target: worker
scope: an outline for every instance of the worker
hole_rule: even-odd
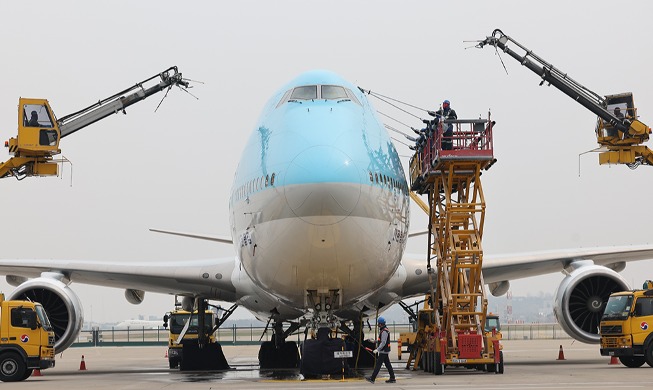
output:
[[[396,383],[394,372],[389,358],[390,348],[390,333],[386,325],[386,320],[382,317],[378,317],[377,324],[379,328],[379,335],[376,348],[373,352],[378,355],[373,373],[371,377],[366,377],[366,380],[371,383],[374,383],[382,365],[384,363],[390,376],[386,383]]]
[[[36,111],[31,111],[31,116],[27,126],[32,127],[39,127],[40,125],[38,121],[38,115]]]
[[[455,111],[450,106],[450,100],[444,100],[440,109],[434,112],[432,111],[427,111],[429,115],[436,117],[437,119],[452,120],[457,119],[457,115]],[[444,123],[443,127],[442,150],[451,150],[453,145],[453,123]]]
[[[623,119],[625,118],[624,115],[621,111],[620,107],[617,106],[614,110],[614,115],[619,119]]]

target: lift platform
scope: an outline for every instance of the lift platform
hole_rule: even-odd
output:
[[[413,363],[415,370],[420,363],[426,371],[441,375],[446,366],[467,366],[503,374],[503,358],[496,332],[485,332],[487,304],[482,273],[483,250],[481,244],[485,213],[485,202],[480,179],[482,171],[490,168],[494,163],[492,132],[494,123],[488,114],[488,119],[462,120],[443,119],[429,125],[425,142],[418,148],[410,163],[411,190],[428,198],[429,232],[427,264],[432,288],[430,301],[418,315],[418,328],[415,344],[408,361],[407,368]],[[436,269],[432,268],[431,261],[436,258]]]

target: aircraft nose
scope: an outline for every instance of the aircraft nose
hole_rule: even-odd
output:
[[[309,223],[319,225],[328,225],[338,223],[352,214],[358,204],[361,194],[361,173],[351,158],[341,150],[335,147],[326,145],[321,145],[308,148],[297,155],[291,162],[285,175],[284,188],[284,193],[288,206],[296,216]]]

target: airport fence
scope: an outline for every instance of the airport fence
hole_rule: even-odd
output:
[[[90,346],[168,345],[168,330],[162,327],[155,329],[136,327],[137,328],[118,329],[114,328],[85,330],[81,332],[73,346],[83,347]],[[501,331],[504,340],[566,339],[570,338],[557,323],[540,324],[503,324]],[[269,341],[272,334],[272,328],[265,331],[265,327],[259,326],[239,326],[234,325],[227,327],[222,327],[216,331],[216,338],[222,345],[256,345],[263,341]],[[389,323],[388,327],[391,334],[391,341],[395,342],[401,333],[413,331],[410,324]],[[289,340],[300,342],[304,337],[304,333],[300,332],[292,336]],[[374,328],[366,330],[366,338],[374,338]]]

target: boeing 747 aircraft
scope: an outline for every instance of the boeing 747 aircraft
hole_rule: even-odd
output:
[[[359,333],[363,319],[403,299],[425,294],[429,288],[424,255],[405,256],[404,251],[409,232],[409,190],[399,156],[376,112],[359,89],[336,74],[326,71],[312,71],[300,75],[275,93],[268,102],[243,152],[234,180],[229,203],[231,238],[216,238],[187,234],[192,237],[232,243],[236,254],[229,258],[162,263],[134,263],[52,260],[0,260],[0,272],[15,289],[9,299],[30,298],[44,305],[55,328],[57,352],[63,351],[77,338],[83,323],[82,306],[70,283],[84,283],[125,289],[129,303],[141,303],[146,291],[182,296],[186,310],[208,299],[231,302],[245,307],[261,320],[270,322],[276,339],[262,345],[261,366],[269,366],[279,362],[292,366],[297,364],[297,346],[285,340],[290,333],[306,327],[317,329],[348,324]],[[597,328],[607,296],[614,290],[629,288],[628,283],[618,274],[628,261],[653,258],[653,246],[573,250],[504,257],[485,256],[483,272],[491,293],[501,295],[507,291],[511,279],[562,271],[567,274],[556,295],[555,310],[562,326],[573,337],[584,342],[598,342]],[[305,349],[302,360],[311,354]]]

